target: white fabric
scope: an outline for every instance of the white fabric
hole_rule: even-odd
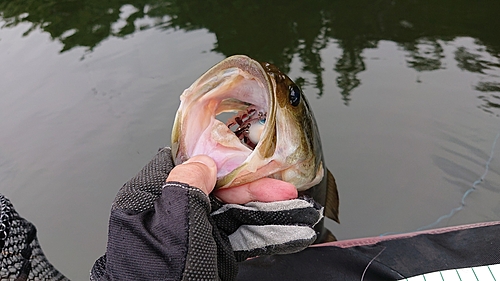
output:
[[[272,225],[259,226],[253,225],[243,225],[236,231],[233,234],[229,235],[229,239],[234,251],[248,251],[274,245],[282,245],[288,242],[296,240],[301,240],[312,239],[316,236],[315,230],[307,226],[294,226]],[[293,252],[298,251],[302,249],[295,249]]]
[[[314,206],[310,203],[304,200],[298,199],[293,199],[291,200],[280,201],[272,202],[250,202],[244,205],[234,204],[226,204],[211,214],[215,215],[223,213],[231,209],[238,209],[250,211],[264,211],[268,212],[289,210],[296,209],[300,209]]]

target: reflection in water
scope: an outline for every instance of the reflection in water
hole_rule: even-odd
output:
[[[487,66],[488,62],[481,59],[481,54],[475,54],[471,53],[468,49],[462,46],[457,48],[455,52],[455,59],[457,62],[457,66],[461,69],[471,72],[483,74],[485,73],[484,71],[490,67]]]
[[[495,94],[495,92],[500,93],[500,80],[498,75],[500,74],[500,64],[498,59],[498,55],[485,57],[485,56],[489,55],[484,52],[484,48],[480,45],[474,45],[474,50],[461,46],[457,48],[454,54],[457,65],[460,69],[480,75],[480,78],[487,81],[479,81],[474,87],[475,90],[483,93],[477,97],[484,103],[479,106],[482,110],[490,114],[498,114],[495,110],[500,108],[500,94]]]
[[[364,49],[358,47],[360,46],[353,41],[344,40],[339,42],[339,46],[343,51],[342,56],[338,59],[334,69],[339,75],[336,80],[337,85],[341,90],[341,94],[345,105],[348,105],[350,101],[350,95],[351,91],[360,85],[361,81],[357,78],[357,74],[365,70],[365,65],[361,53]],[[373,46],[369,47],[376,47],[376,42]]]
[[[500,109],[500,82],[488,82],[482,81],[477,83],[475,90],[483,92],[483,95],[479,95],[478,98],[482,100],[485,103],[479,106],[482,110],[491,114],[494,114],[493,109]],[[493,93],[498,92],[498,95]]]
[[[494,0],[484,1],[480,5],[467,1],[396,1],[352,1],[348,3],[321,0],[307,1],[226,1],[222,0],[200,1],[189,0],[181,1],[154,0],[70,1],[15,0],[0,2],[0,15],[5,22],[4,27],[14,26],[23,22],[32,24],[25,34],[37,29],[41,29],[63,44],[62,52],[82,45],[91,51],[109,36],[124,37],[140,30],[151,28],[194,30],[204,28],[215,34],[217,39],[213,51],[229,56],[238,53],[246,54],[259,60],[272,62],[285,71],[289,71],[292,59],[296,54],[303,64],[303,70],[314,75],[313,81],[298,77],[300,83],[314,85],[321,97],[324,87],[320,51],[326,47],[330,39],[337,41],[343,52],[333,67],[338,74],[336,81],[345,104],[349,104],[353,90],[362,83],[357,75],[365,69],[362,53],[366,48],[374,48],[381,39],[397,42],[407,53],[407,65],[419,72],[443,69],[443,45],[459,36],[473,37],[491,55],[498,58],[500,50],[500,37],[495,36],[494,27],[500,25],[500,18],[493,12],[498,10],[499,2]],[[455,52],[455,59],[462,70],[483,74],[486,69],[493,67],[478,54],[474,54],[464,47],[459,47]],[[493,103],[482,108],[494,107]],[[481,91],[482,87],[478,85],[477,90]],[[497,76],[492,83],[497,83]]]
[[[500,82],[479,82],[475,87],[476,90],[483,92],[500,92]]]
[[[408,66],[414,69],[419,72],[426,71],[430,71],[437,70],[443,68],[441,62],[444,57],[444,51],[440,43],[435,39],[430,39],[422,38],[424,39],[419,39],[413,42],[405,43],[404,42],[403,47],[408,53],[408,61],[407,59]]]

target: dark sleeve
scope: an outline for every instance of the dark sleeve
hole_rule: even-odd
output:
[[[37,230],[34,225],[19,215],[12,204],[9,199],[0,194],[0,280],[30,280],[53,281],[70,281],[52,265],[45,256],[37,238]]]
[[[160,196],[154,203],[154,208],[138,212],[116,208],[112,210],[110,217],[107,252],[105,258],[105,275],[99,280],[184,280],[190,277],[196,279],[196,270],[191,269],[201,267],[205,262],[210,270],[203,272],[205,278],[212,280],[218,279],[217,274],[216,262],[217,248],[212,233],[212,227],[209,221],[210,203],[207,196],[200,190],[181,183],[169,182],[164,187]],[[192,243],[195,239],[199,243]]]

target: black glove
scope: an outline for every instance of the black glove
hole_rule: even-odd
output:
[[[35,226],[20,216],[7,198],[0,194],[0,280],[20,280],[65,281],[69,280],[53,267],[46,258],[40,246],[36,237],[36,230]]]
[[[107,254],[96,261],[91,273],[91,280],[132,279],[136,280],[171,279],[210,279],[235,280],[237,273],[237,262],[251,256],[294,252],[299,251],[311,244],[316,237],[312,226],[320,219],[321,209],[311,200],[295,200],[267,203],[249,203],[245,205],[224,204],[217,200],[212,200],[212,207],[208,198],[200,189],[181,183],[174,182],[164,183],[173,165],[170,149],[166,148],[160,151],[155,157],[139,174],[124,185],[118,193],[112,207],[109,230]],[[286,239],[272,239],[275,235]],[[216,210],[210,215],[212,209]]]
[[[237,273],[236,262],[228,240],[221,236],[210,217],[210,202],[207,196],[200,190],[182,183],[172,182],[166,183],[166,179],[173,166],[170,148],[166,148],[159,151],[155,157],[133,178],[120,189],[113,203],[110,217],[107,252],[95,262],[91,272],[90,280],[177,280],[186,279],[197,280],[203,278],[209,280],[234,280]]]

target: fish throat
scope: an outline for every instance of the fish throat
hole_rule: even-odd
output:
[[[233,117],[228,120],[226,124],[231,131],[239,138],[242,143],[246,145],[253,150],[256,146],[260,140],[264,127],[266,121],[267,113],[253,105],[251,105],[245,110],[240,111]]]

